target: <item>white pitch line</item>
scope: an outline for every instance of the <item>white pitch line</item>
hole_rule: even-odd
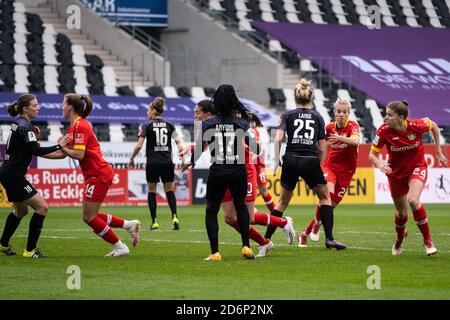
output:
[[[395,232],[378,232],[374,231],[370,232],[358,231],[346,230],[348,231],[335,231],[336,234],[364,234],[387,235],[395,235]],[[45,231],[54,232],[76,232],[91,231],[89,230],[91,229],[88,228],[84,229],[45,229]],[[190,232],[195,233],[206,232],[206,229],[201,230],[199,229],[183,229],[185,230],[180,230],[176,232]],[[162,232],[174,232],[174,230],[172,229],[160,229],[156,231],[150,231],[155,233]],[[450,233],[432,233],[432,236],[450,236]],[[411,235],[420,235],[422,234],[418,232],[412,233],[407,232]],[[320,232],[323,233],[323,231]]]
[[[150,242],[176,243],[204,244],[210,244],[206,241],[194,240],[179,240],[157,239],[142,239],[139,241]],[[391,248],[383,248],[361,247],[352,247],[348,246],[347,249],[360,250],[386,251],[391,251]],[[46,236],[41,236],[41,238],[60,239],[85,239],[87,238],[73,237]],[[219,242],[220,245],[241,245],[241,243],[235,242]],[[297,248],[297,245],[280,244],[276,244],[275,247],[293,247]],[[423,250],[415,250],[405,249],[402,251],[409,252],[423,252]],[[450,251],[446,250],[438,250],[438,253],[443,253],[448,254]],[[308,248],[321,249],[324,247],[318,246],[311,246]],[[27,235],[16,235],[22,238],[27,237]]]

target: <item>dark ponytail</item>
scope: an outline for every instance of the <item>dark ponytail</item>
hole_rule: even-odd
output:
[[[24,108],[29,106],[31,101],[37,98],[36,97],[36,96],[29,94],[22,94],[17,100],[7,106],[7,111],[10,116],[15,117],[18,115],[23,113]]]
[[[153,108],[159,114],[157,115],[162,115],[164,111],[164,106],[165,102],[164,98],[160,97],[156,97],[152,102],[150,105],[150,108]]]
[[[76,114],[82,117],[82,118],[86,118],[91,112],[93,108],[93,103],[89,96],[80,96],[79,94],[73,93],[69,93],[71,94],[66,94],[65,97],[66,103],[72,106]]]
[[[256,114],[256,113],[253,112],[249,112],[249,121],[254,123],[255,127],[263,127],[262,121],[260,119]]]
[[[212,100],[216,114],[221,115],[229,115],[233,114],[233,111],[238,111],[241,115],[242,118],[248,121],[249,119],[248,111],[245,106],[241,103],[237,97],[233,86],[229,85],[220,85],[214,94]]]

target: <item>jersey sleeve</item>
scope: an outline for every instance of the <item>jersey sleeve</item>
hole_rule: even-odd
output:
[[[318,118],[318,134],[317,139],[320,140],[324,139],[326,135],[325,130],[325,123],[323,117],[319,115]]]
[[[374,139],[371,146],[371,150],[372,150],[378,153],[382,151],[381,150],[386,143],[383,133],[384,130],[381,128],[380,127],[377,131]]]
[[[286,113],[283,113],[280,117],[279,122],[278,120],[278,125],[277,129],[279,129],[285,131],[286,131],[287,117]]]
[[[74,128],[73,135],[74,142],[73,149],[76,150],[85,150],[89,136],[92,132],[92,128],[88,127],[88,125],[83,123],[84,124],[79,124]]]
[[[174,140],[179,137],[179,135],[174,125],[173,124],[169,124],[171,131],[172,139],[174,139]]]
[[[332,134],[334,130],[334,126],[332,121],[331,123],[326,126],[325,131],[325,139],[327,140],[329,139],[331,134]]]
[[[149,124],[150,123],[146,122],[145,123],[140,125],[138,129],[138,137],[146,138],[146,134],[147,128]]]
[[[422,134],[427,132],[432,129],[432,125],[430,119],[428,118],[422,118],[420,119],[411,119],[411,122],[410,120],[409,125],[413,131],[417,132]]]
[[[350,138],[359,138],[360,136],[360,128],[358,124],[356,123],[352,123],[350,135]]]
[[[37,142],[37,139],[33,131],[33,129],[31,125],[30,126],[20,127],[19,128],[19,132],[21,137],[22,137],[26,144],[34,142]]]

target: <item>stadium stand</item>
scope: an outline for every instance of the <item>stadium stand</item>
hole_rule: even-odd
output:
[[[23,2],[2,1],[1,9],[0,60],[0,92],[38,92],[55,93],[76,92],[83,94],[115,96],[119,95],[143,97],[192,97],[200,99],[213,96],[214,88],[195,86],[191,88],[183,86],[161,86],[147,81],[140,75],[130,75],[130,68],[86,37],[63,28],[60,20],[49,4],[27,9]],[[316,89],[314,106],[328,118],[332,117],[331,107],[337,96],[349,99],[352,103],[352,117],[359,122],[363,130],[365,142],[370,141],[383,116],[382,106],[361,92],[333,78],[307,58],[302,57],[279,41],[252,27],[250,22],[255,21],[300,23],[309,22],[320,24],[337,24],[344,25],[368,23],[368,6],[379,6],[382,17],[382,26],[400,26],[445,28],[450,26],[450,1],[429,0],[260,0],[194,0],[200,7],[221,13],[220,19],[225,24],[230,22],[223,15],[238,24],[242,32],[252,35],[259,41],[266,41],[268,50],[280,53],[285,66],[282,88],[268,88],[271,109],[278,113],[295,107],[292,89],[299,78],[303,76],[313,79]],[[120,139],[128,139],[131,126],[124,126],[122,135],[110,135],[114,130],[107,130],[101,135],[106,139],[110,136]],[[48,125],[47,129],[48,133],[43,138],[53,137],[51,133],[54,126]],[[443,127],[443,137],[448,138],[450,129]]]

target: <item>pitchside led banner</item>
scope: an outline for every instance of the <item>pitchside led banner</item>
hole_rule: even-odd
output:
[[[149,104],[156,98],[152,97],[145,98],[141,97],[123,96],[99,96],[91,95],[94,104],[92,112],[87,119],[93,123],[114,123],[143,124],[147,119],[147,111]],[[174,124],[185,124],[194,125],[194,111],[196,103],[200,99],[190,98],[165,98],[165,108],[163,118],[168,121]],[[37,99],[41,108],[38,117],[35,121],[62,121],[62,103],[64,99],[64,94],[36,94]],[[259,105],[251,100],[241,99],[245,106],[251,111],[256,113],[265,126],[272,127],[276,126],[279,117]],[[7,105],[16,100],[21,95],[18,93],[0,93],[0,121],[7,121],[11,119],[6,110]]]
[[[160,27],[167,27],[168,25],[167,0],[149,0],[145,1],[139,0],[81,0],[87,7],[105,17],[109,20],[114,23],[125,25],[147,26]]]
[[[322,68],[354,87],[364,92],[369,96],[384,105],[393,100],[408,100],[412,117],[430,117],[440,125],[450,125],[450,35],[448,29],[397,27],[382,27],[378,29],[371,30],[364,26],[353,25],[349,26],[308,24],[252,22],[253,26],[262,30],[297,52],[303,57],[308,57]]]

